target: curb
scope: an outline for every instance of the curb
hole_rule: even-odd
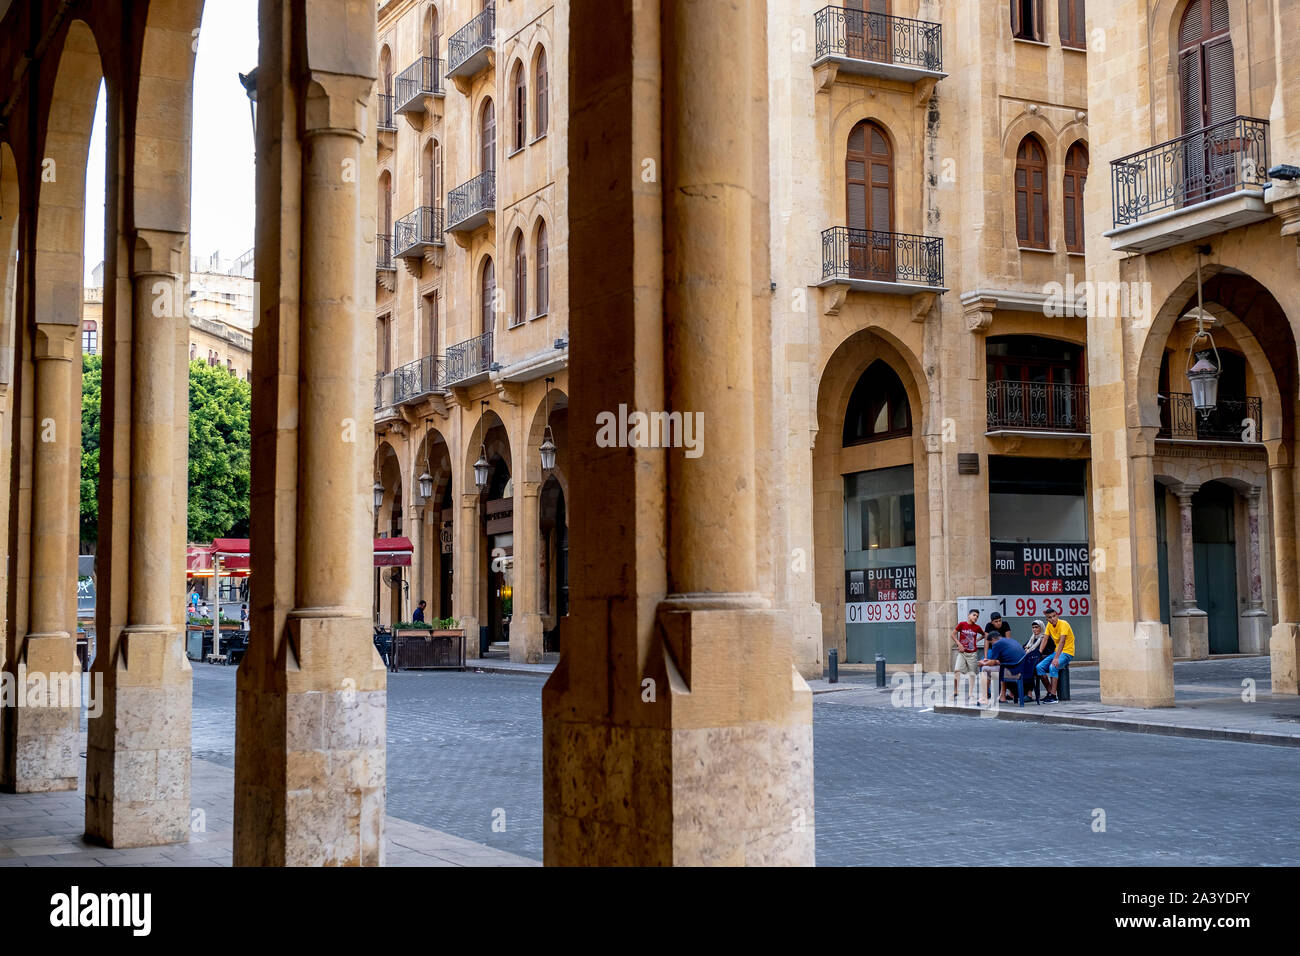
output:
[[[1287,747],[1300,747],[1300,735],[1294,735],[1178,725],[1151,724],[1130,720],[1103,719],[1094,717],[1057,714],[1034,714],[1000,708],[992,714],[999,719],[1068,725],[1094,729],[1231,742],[1262,744]],[[986,717],[991,711],[936,704],[934,713]]]

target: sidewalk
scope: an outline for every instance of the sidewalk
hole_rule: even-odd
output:
[[[1098,669],[1093,667],[1072,668],[1071,701],[1047,705],[1028,703],[1023,707],[1005,703],[994,709],[946,704],[934,708],[936,713],[1033,721],[1129,732],[1296,747],[1300,747],[1300,697],[1270,694],[1268,657],[1233,657],[1204,661],[1175,663],[1175,707],[1150,709],[1114,706],[1101,703]]]
[[[233,826],[233,771],[214,763],[197,758],[192,761],[192,825],[195,830],[186,844],[119,850],[89,844],[83,839],[85,811],[84,779],[77,792],[42,794],[0,794],[0,866],[231,866]],[[389,816],[386,821],[385,863],[389,866],[541,866],[538,862]]]

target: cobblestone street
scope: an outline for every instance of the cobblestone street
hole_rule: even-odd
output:
[[[1220,865],[1292,864],[1300,863],[1300,845],[1292,828],[1300,769],[1295,749],[952,716],[891,707],[888,694],[867,686],[814,698],[817,855],[819,864],[935,865],[939,864]],[[402,673],[389,675],[388,814],[496,848],[541,859],[542,839],[540,676],[479,673]],[[193,744],[196,756],[233,767],[234,668],[196,664]],[[1180,665],[1179,683],[1230,684],[1268,664],[1259,660]],[[1032,837],[1007,841],[1001,834],[1011,825]],[[1093,832],[1098,810],[1105,813],[1105,832]]]

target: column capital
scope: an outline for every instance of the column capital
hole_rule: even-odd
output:
[[[413,504],[409,509],[409,516],[412,523],[418,523],[422,521],[424,516],[424,505],[420,504]]]
[[[79,327],[75,325],[37,322],[33,344],[33,360],[38,360],[72,361],[78,351]]]
[[[997,305],[996,297],[978,297],[962,303],[968,331],[975,333],[982,333],[987,331],[991,326],[993,319],[993,312]]]
[[[180,280],[185,271],[184,252],[188,236],[185,232],[151,229],[137,229],[134,234],[130,261],[131,277],[135,279],[155,276]]]
[[[1190,507],[1192,498],[1199,490],[1199,486],[1184,483],[1169,487],[1171,491],[1179,500],[1181,505],[1185,507]]]
[[[1158,425],[1136,426],[1128,428],[1129,451],[1130,457],[1136,457],[1153,458],[1155,453],[1155,443],[1160,429]]]
[[[307,75],[302,118],[304,136],[329,135],[341,135],[364,141],[368,131],[369,104],[374,88],[374,79],[370,77],[312,71]]]
[[[523,497],[528,498],[534,498],[538,497],[540,493],[541,483],[534,481],[523,481],[518,485]]]

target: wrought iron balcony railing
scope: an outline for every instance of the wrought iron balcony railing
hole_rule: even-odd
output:
[[[378,234],[376,238],[377,258],[377,270],[393,270],[395,266],[393,256],[393,244],[392,237],[387,234]]]
[[[381,373],[376,374],[375,383],[374,408],[378,410],[393,405],[393,378],[391,373]]]
[[[393,99],[395,112],[402,113],[423,108],[422,95],[442,95],[441,59],[429,57],[422,57],[395,77]]]
[[[494,42],[495,20],[495,4],[491,4],[448,39],[448,75],[452,76],[463,70],[472,69],[471,59],[477,54],[491,48]]]
[[[392,373],[393,383],[393,403],[400,404],[419,399],[443,387],[441,376],[443,364],[439,357],[430,355],[400,367]]]
[[[942,238],[832,226],[822,233],[823,280],[856,280],[918,284],[939,288],[943,282],[943,243]]]
[[[396,222],[394,230],[394,254],[398,257],[404,257],[413,253],[418,255],[423,245],[440,245],[444,244],[443,231],[443,210],[439,207],[422,206]]]
[[[447,349],[444,358],[444,385],[449,386],[487,371],[491,368],[493,351],[492,333],[488,332],[457,344]]]
[[[1260,119],[1238,116],[1111,162],[1114,227],[1133,224],[1154,213],[1191,206],[1247,189],[1262,189],[1269,182],[1269,121]]]
[[[937,23],[828,5],[815,14],[815,53],[817,59],[833,56],[893,65],[934,72],[942,72],[942,26]]]
[[[378,96],[378,107],[377,128],[381,131],[396,131],[393,109],[393,95],[381,93]]]
[[[447,205],[447,230],[454,230],[481,215],[495,210],[495,170],[488,170],[449,191]]]
[[[989,430],[1003,429],[1080,434],[1089,432],[1089,402],[1087,386],[1078,384],[1056,384],[999,380],[987,382],[987,425]]]
[[[1262,442],[1262,403],[1259,397],[1248,396],[1241,400],[1220,399],[1215,409],[1206,416],[1202,416],[1194,407],[1192,395],[1187,393],[1171,393],[1161,405],[1161,427],[1157,437],[1187,441]]]

